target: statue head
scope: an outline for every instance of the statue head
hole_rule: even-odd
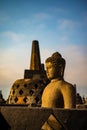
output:
[[[46,64],[46,69],[47,77],[50,79],[58,78],[62,78],[63,80],[65,66],[65,59],[63,58],[62,57],[60,53],[58,52],[54,52],[56,53],[53,53],[51,57],[47,58],[45,62]]]

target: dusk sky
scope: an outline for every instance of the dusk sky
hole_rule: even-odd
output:
[[[34,40],[38,40],[39,42],[40,51],[41,57],[41,62],[45,64],[45,59],[50,56],[56,51],[60,52],[65,59],[66,61],[66,65],[64,79],[69,82],[73,84],[76,84],[77,88],[77,92],[79,92],[81,96],[87,96],[87,0],[0,0],[0,90],[2,90],[3,95],[5,99],[7,99],[9,94],[10,89],[12,85],[17,79],[21,79],[24,78],[24,71],[25,69],[29,69],[30,64],[31,48],[33,39]]]

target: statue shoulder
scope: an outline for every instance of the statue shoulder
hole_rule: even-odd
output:
[[[77,91],[75,89],[77,88],[73,87],[75,86],[70,83],[66,81],[63,81],[63,85],[62,90],[65,91]]]

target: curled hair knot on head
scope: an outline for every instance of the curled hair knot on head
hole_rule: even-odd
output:
[[[61,54],[58,52],[56,52],[52,54],[52,57],[57,58],[62,58]]]

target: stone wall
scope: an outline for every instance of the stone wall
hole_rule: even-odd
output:
[[[87,109],[57,109],[59,108],[53,109],[46,108],[34,107],[28,107],[27,105],[23,106],[25,105],[18,106],[20,105],[10,105],[6,106],[6,105],[3,106],[4,105],[0,106],[0,130],[41,130],[41,128],[43,125],[47,120],[50,116],[51,115],[53,115],[60,124],[64,129],[65,130],[87,130]]]

